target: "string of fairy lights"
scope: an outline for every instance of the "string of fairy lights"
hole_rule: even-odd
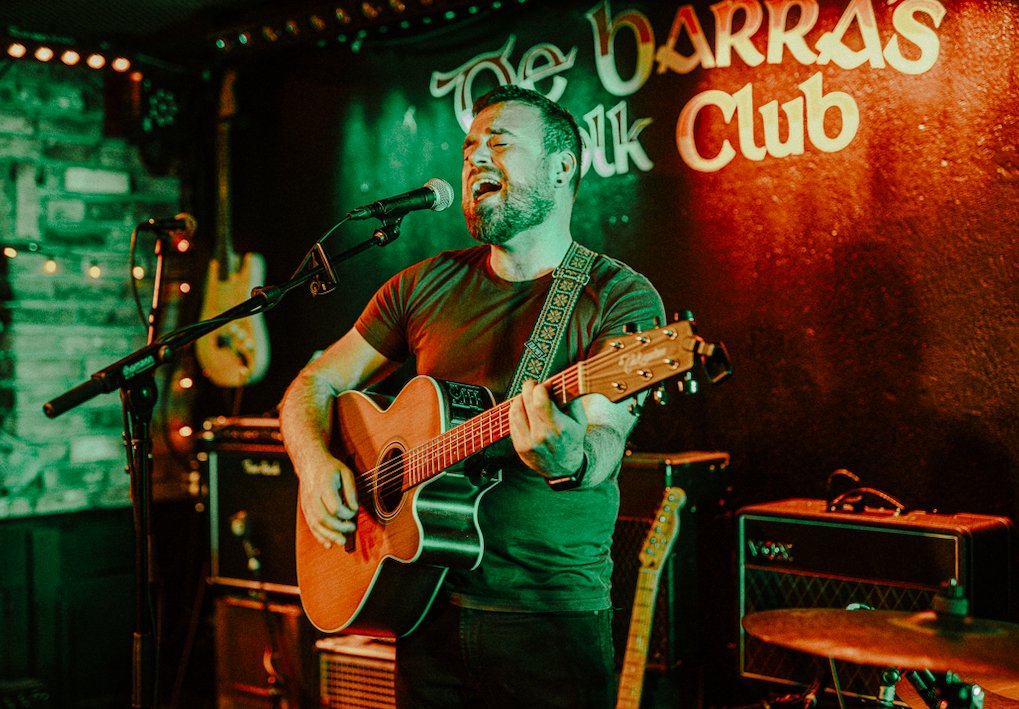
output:
[[[80,66],[95,70],[107,68],[119,73],[125,73],[131,70],[132,64],[130,58],[123,54],[98,49],[89,51],[75,45],[74,39],[22,31],[12,28],[7,28],[6,55],[10,60],[33,60],[43,63],[59,62],[69,67]]]
[[[26,242],[18,245],[10,244],[3,246],[2,254],[7,263],[8,281],[15,274],[22,276],[58,277],[68,273],[96,281],[106,278],[117,278],[116,273],[122,269],[130,271],[130,277],[136,283],[140,283],[150,276],[150,269],[141,264],[128,265],[128,254],[96,253],[76,252],[72,250],[62,250],[56,253],[42,247],[37,242]],[[172,238],[171,247],[176,254],[184,254],[191,250],[191,241],[185,237]],[[174,386],[181,390],[191,390],[195,384],[194,379],[185,372],[179,372]],[[182,439],[189,439],[194,433],[194,427],[187,423],[182,423],[174,427],[174,433]],[[184,279],[171,284],[182,296],[192,292],[193,286],[189,280]]]
[[[68,249],[61,249],[59,253],[41,246],[35,242],[27,242],[20,244],[9,244],[2,247],[2,255],[11,262],[20,258],[19,263],[29,261],[35,262],[33,266],[21,266],[20,271],[24,273],[33,272],[53,276],[63,273],[79,273],[95,280],[99,280],[109,275],[112,260],[123,261],[127,259],[127,255],[78,252]],[[138,281],[144,280],[148,274],[146,267],[136,263],[131,269],[131,277]],[[182,254],[190,251],[191,243],[187,238],[181,238],[173,243],[173,249]],[[182,294],[191,293],[192,284],[186,281],[182,281],[176,285]],[[8,266],[8,272],[13,270]]]

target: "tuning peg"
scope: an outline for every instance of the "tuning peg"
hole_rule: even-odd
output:
[[[680,393],[690,395],[696,394],[698,390],[698,385],[697,380],[693,377],[692,372],[687,371],[682,374],[677,382],[677,388]]]
[[[669,395],[665,385],[660,385],[654,389],[651,395],[654,402],[660,406],[664,406],[668,404]]]

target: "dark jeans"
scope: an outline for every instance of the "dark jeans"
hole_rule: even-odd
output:
[[[552,613],[528,613],[481,611],[442,603],[414,633],[397,641],[396,681],[397,706],[403,709],[474,707],[517,709],[546,707],[611,708],[615,705],[611,611]]]

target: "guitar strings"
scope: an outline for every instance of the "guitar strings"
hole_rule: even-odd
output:
[[[517,395],[446,431],[425,443],[405,451],[403,455],[391,459],[361,474],[365,483],[374,480],[374,487],[382,494],[406,491],[453,465],[462,461],[482,448],[508,436],[508,409]],[[616,369],[617,350],[610,349],[575,365],[549,379],[553,397],[565,401],[565,397],[570,391],[581,392],[580,384],[582,377],[589,390],[591,383],[603,378],[605,372]],[[470,450],[470,445],[484,441],[486,432],[491,440]],[[677,369],[669,373],[674,374],[681,370]],[[650,341],[644,340],[642,344],[647,345]]]
[[[509,432],[508,413],[513,401],[518,395],[486,410],[480,414],[426,442],[407,451],[401,456],[388,460],[363,474],[366,480],[374,479],[374,486],[382,495],[410,489],[447,468],[464,460],[478,450],[507,436]],[[569,390],[570,384],[578,388],[581,375],[580,367],[574,366],[550,379],[553,395],[559,397]],[[595,357],[586,364],[593,363],[599,357]]]
[[[396,457],[390,459],[363,474],[363,481],[367,486],[374,478],[374,487],[382,495],[410,490],[473,454],[482,448],[507,436],[509,407],[519,395],[495,405],[473,418]],[[567,394],[573,391],[580,395],[582,378],[586,384],[585,390],[589,390],[592,382],[611,379],[603,376],[606,371],[615,370],[619,350],[610,348],[550,378],[552,397],[565,403]],[[649,335],[664,332],[670,340],[679,334],[667,327],[651,332],[643,333],[639,342],[645,346],[650,343]],[[469,444],[483,442],[486,428],[490,440],[470,450]],[[683,370],[670,368],[669,377]]]

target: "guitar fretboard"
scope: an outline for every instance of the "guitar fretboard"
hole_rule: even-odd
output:
[[[517,399],[518,395],[489,409],[461,424],[441,434],[425,444],[407,452],[402,461],[405,468],[403,490],[411,489],[509,435],[509,412],[513,401]],[[586,392],[586,380],[581,382],[585,368],[578,364],[549,379],[553,398],[562,405]]]

